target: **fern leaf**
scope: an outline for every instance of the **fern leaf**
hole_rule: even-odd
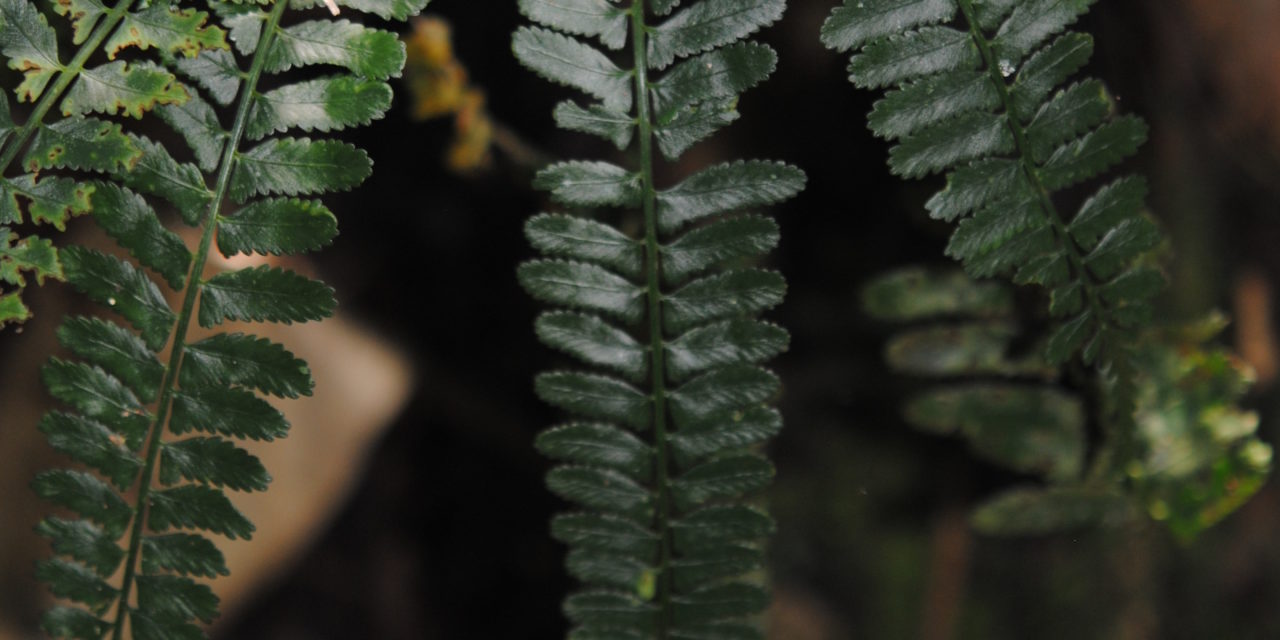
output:
[[[101,369],[76,362],[68,362],[53,358],[42,370],[42,378],[51,395],[60,401],[74,407],[85,416],[102,421],[123,437],[125,445],[134,450],[143,439],[150,415],[127,387]]]
[[[125,553],[105,531],[90,522],[50,517],[36,526],[37,533],[49,539],[56,553],[70,557],[82,563],[103,578],[111,576],[124,560]]]
[[[66,638],[87,639],[99,638],[106,634],[109,626],[106,622],[82,609],[62,606],[51,609],[42,617],[41,626],[44,631],[54,637]]]
[[[679,283],[711,267],[764,254],[776,247],[779,239],[779,231],[776,223],[768,217],[750,215],[720,220],[691,231],[659,249],[665,265],[664,277],[668,282]]]
[[[515,34],[513,41],[513,51],[521,62],[549,80],[579,89],[601,100],[605,108],[617,112],[629,110],[633,101],[629,74],[620,69],[601,52],[581,42],[546,29],[522,27]]]
[[[331,315],[336,305],[332,289],[321,283],[284,269],[263,266],[217,275],[205,282],[199,312],[200,326],[211,327],[225,320],[240,320],[290,323],[320,320]]]
[[[60,231],[65,229],[66,222],[73,217],[88,213],[91,208],[89,199],[95,187],[64,178],[48,177],[38,180],[35,174],[28,174],[11,178],[0,184],[0,191],[7,196],[4,208],[12,210],[12,214],[4,216],[14,222],[21,222],[14,195],[20,195],[28,201],[28,214],[31,222],[49,224]],[[33,252],[41,243],[33,241],[27,245]]]
[[[628,114],[610,109],[600,105],[594,105],[584,108],[572,101],[563,101],[557,105],[554,114],[557,125],[564,129],[597,135],[612,142],[620,149],[625,149],[630,143],[633,137],[635,124],[634,118]]]
[[[162,445],[158,477],[163,485],[170,486],[178,483],[182,479],[239,491],[264,491],[271,480],[259,459],[231,443],[219,438],[196,437]]]
[[[730,271],[691,282],[668,296],[663,311],[663,322],[675,333],[697,324],[763,311],[780,304],[785,293],[785,280],[776,272],[752,269]]]
[[[1112,493],[1080,488],[1060,488],[1045,490],[1030,488],[1021,488],[1011,490],[982,505],[970,518],[974,528],[980,532],[1008,536],[1031,536],[1066,530],[1075,530],[1101,522],[1123,519],[1127,506],[1121,497]]]
[[[179,103],[187,100],[188,94],[172,74],[157,65],[145,62],[129,64],[123,61],[115,61],[90,69],[83,70],[61,103],[63,116],[83,115],[89,113],[115,114],[120,113],[137,118],[158,105]]]
[[[1036,52],[1023,64],[1010,88],[1011,111],[1023,121],[1029,120],[1052,90],[1071,76],[1087,63],[1093,52],[1093,40],[1088,34],[1068,33],[1060,37],[1052,44]]]
[[[643,313],[643,289],[630,281],[603,268],[594,265],[571,262],[545,260],[525,263],[517,270],[521,285],[534,296],[546,302],[584,310],[606,313],[633,325],[638,323]]]
[[[103,45],[109,59],[114,59],[121,50],[127,47],[136,47],[143,50],[153,47],[192,58],[204,50],[228,49],[225,31],[216,26],[207,26],[208,13],[191,9],[180,9],[160,4],[156,4],[125,15],[120,26]]]
[[[672,482],[672,493],[676,506],[684,511],[717,499],[734,499],[759,490],[768,485],[774,474],[773,466],[757,454],[742,454],[716,458],[695,467],[682,474]],[[753,611],[726,615],[744,615]],[[726,614],[710,614],[714,618]]]
[[[187,358],[182,373],[182,385],[186,389],[228,385],[248,387],[279,397],[295,398],[301,395],[310,395],[314,385],[309,369],[304,362],[280,345],[261,338],[235,333],[216,335],[186,347]]]
[[[1089,133],[1058,148],[1045,162],[1043,168],[1043,178],[1046,188],[1060,189],[1072,186],[1090,177],[1106,171],[1133,154],[1147,139],[1147,126],[1142,120],[1131,116],[1124,116],[1103,125]]]
[[[730,365],[704,373],[684,383],[670,393],[672,418],[679,429],[694,429],[703,424],[719,418],[725,413],[740,407],[750,406],[765,401],[778,392],[780,383],[776,376],[764,369],[752,366]]]
[[[100,0],[67,0],[53,5],[54,11],[70,20],[73,28],[73,43],[79,45],[86,41],[92,34],[101,19],[109,10]]]
[[[308,139],[283,138],[270,140],[242,154],[233,175],[230,190],[231,197],[240,203],[253,196],[276,194],[293,195],[319,193],[330,190],[347,190],[359,185],[371,172],[372,163],[364,152],[351,145],[331,140],[312,141]]]
[[[576,357],[585,363],[614,370],[634,381],[642,380],[647,372],[647,359],[644,347],[627,333],[594,316],[564,312],[542,314],[535,324],[535,330],[542,342]]]
[[[150,349],[159,350],[167,340],[174,317],[157,286],[132,265],[98,252],[71,246],[60,253],[68,282],[97,302],[120,314],[141,332],[141,337]]]
[[[956,10],[954,0],[864,0],[864,2],[846,4],[835,9],[823,25],[822,40],[827,47],[841,51],[846,51],[859,48],[871,42],[918,27],[946,22],[954,17]]]
[[[540,171],[535,179],[535,187],[551,192],[556,202],[576,206],[635,206],[640,196],[640,176],[621,167],[603,162],[571,162],[556,163]]]
[[[130,143],[141,152],[141,156],[129,171],[116,174],[121,183],[127,187],[142,194],[157,196],[175,205],[184,222],[193,226],[198,224],[198,211],[209,204],[214,195],[208,188],[199,170],[193,165],[177,162],[164,147],[148,139],[137,136],[129,136]]]
[[[289,425],[280,412],[252,393],[239,389],[208,388],[195,390],[185,390],[174,394],[173,415],[169,430],[179,435],[193,431],[224,435],[236,438],[270,441],[287,436]]]
[[[287,71],[295,67],[320,64],[342,67],[359,76],[375,80],[398,77],[405,60],[404,44],[391,32],[370,28],[344,20],[336,21],[309,21],[281,29],[267,57],[266,70],[272,73]]]
[[[193,90],[188,89],[189,97],[187,101],[177,105],[165,105],[156,110],[157,115],[184,139],[195,156],[198,165],[201,170],[210,171],[216,168],[222,152],[225,134],[212,107]],[[182,212],[189,211],[185,207]]]
[[[752,541],[772,534],[776,525],[769,515],[753,507],[742,505],[721,505],[701,508],[682,517],[673,523],[672,527],[674,531],[673,542],[677,550],[688,555],[695,555],[727,543]]]
[[[246,136],[253,141],[269,134],[295,128],[310,131],[328,132],[366,124],[381,117],[391,104],[391,88],[383,82],[351,76],[336,76],[293,84],[266,92],[255,103],[254,110],[250,117]]]
[[[110,183],[99,183],[94,185],[93,200],[94,217],[98,224],[122,246],[130,251],[142,264],[151,268],[161,275],[173,288],[183,288],[192,256],[179,236],[161,226],[154,210],[142,197]]]
[[[577,35],[598,37],[603,44],[611,49],[621,49],[626,41],[628,27],[626,10],[605,0],[520,0],[519,5],[521,13],[530,19],[556,29]]]
[[[44,278],[59,278],[63,276],[62,267],[58,264],[55,251],[50,241],[37,238],[29,238],[13,243],[18,235],[9,233],[6,228],[0,226],[0,239],[5,244],[0,244],[0,281],[21,286],[25,281],[26,275],[34,275],[38,282],[43,282]]]
[[[113,539],[117,539],[122,535],[132,519],[132,511],[129,505],[108,485],[92,474],[64,469],[59,469],[39,473],[32,482],[32,488],[39,497],[60,506],[67,508],[101,527]]]
[[[781,415],[775,410],[762,407],[751,407],[744,410],[718,415],[717,419],[690,424],[684,431],[674,434],[671,439],[675,462],[682,468],[688,468],[698,461],[712,455],[731,450],[739,449],[762,443],[780,433],[782,426]]]
[[[297,254],[316,250],[329,245],[337,235],[337,222],[334,214],[318,201],[305,201],[297,199],[268,199],[253,202],[231,216],[220,217],[218,223],[219,233],[217,239],[219,250],[225,255],[257,253],[267,255]]]
[[[535,387],[538,394],[543,400],[568,411],[592,418],[612,420],[639,430],[645,430],[649,425],[650,399],[634,386],[608,376],[569,372],[545,373],[537,377]]]
[[[1019,60],[1037,48],[1045,39],[1062,31],[1088,10],[1095,0],[1035,0],[1018,4],[1006,21],[1000,27],[993,41],[993,50],[1000,60]]]
[[[250,539],[255,527],[232,506],[230,502],[221,491],[198,485],[183,485],[152,492],[148,512],[148,526],[154,531],[163,532],[173,528],[194,528],[224,535],[231,539]]]
[[[545,456],[565,462],[608,468],[619,471],[638,481],[648,481],[652,472],[652,453],[647,444],[636,436],[610,425],[587,423],[576,423],[546,430],[537,437],[536,446]]]
[[[782,0],[701,0],[677,12],[678,0],[639,0],[628,9],[598,0],[521,0],[522,12],[548,27],[620,47],[629,35],[635,52],[628,70],[591,46],[546,28],[519,28],[513,39],[518,59],[541,76],[586,92],[604,102],[586,107],[563,101],[554,112],[561,127],[602,137],[622,149],[639,143],[638,167],[591,161],[565,161],[542,170],[533,184],[570,209],[613,207],[643,215],[640,238],[578,212],[535,215],[525,226],[531,244],[550,259],[528,261],[516,271],[521,285],[536,299],[565,309],[542,314],[534,325],[541,340],[598,372],[548,372],[535,378],[536,393],[575,418],[542,434],[536,442],[544,454],[562,463],[546,476],[551,491],[585,510],[554,518],[551,535],[569,545],[565,568],[585,586],[565,600],[564,611],[575,626],[567,637],[577,640],[665,638],[761,638],[759,630],[744,620],[763,609],[768,594],[750,583],[761,569],[760,539],[772,532],[772,520],[741,502],[770,482],[774,469],[762,456],[745,450],[780,432],[781,415],[764,405],[778,394],[779,379],[757,365],[787,348],[787,332],[751,317],[781,302],[786,288],[780,275],[744,264],[778,244],[778,225],[760,215],[729,216],[746,209],[776,204],[796,195],[806,183],[800,170],[778,162],[729,162],[706,169],[660,191],[654,181],[656,149],[671,160],[737,118],[738,94],[766,79],[777,62],[772,48],[740,40],[780,18]],[[676,12],[658,25],[649,21]]]
[[[59,598],[85,604],[92,608],[100,608],[116,598],[118,591],[112,588],[108,583],[86,567],[78,563],[55,558],[39,562],[36,569],[36,577],[49,585],[50,591]]]
[[[217,616],[218,599],[207,585],[198,584],[186,578],[169,575],[143,575],[138,578],[137,587],[139,609],[151,612],[157,617],[181,620],[196,618],[206,623],[212,622]]]
[[[652,30],[648,42],[649,65],[657,69],[665,68],[677,59],[709,51],[737,41],[779,20],[785,8],[785,0],[702,0],[683,10]]]
[[[659,148],[664,156],[671,160],[675,160],[691,147],[738,119],[739,115],[736,109],[737,99],[735,97],[708,100],[670,113],[660,121],[655,123],[654,136]]]
[[[78,119],[66,119],[52,125],[39,127],[23,160],[25,166],[32,171],[62,168],[109,173],[132,168],[141,156],[140,152],[123,132],[119,125],[90,118]]]
[[[220,24],[227,30],[229,39],[234,44],[235,50],[245,56],[250,56],[256,54],[259,41],[263,39],[263,29],[268,16],[254,3],[220,3],[209,6],[218,15]]]
[[[647,517],[653,511],[652,496],[643,485],[616,471],[591,467],[559,466],[547,474],[547,485],[550,490],[566,500],[600,511],[640,519]]]
[[[9,61],[9,68],[23,72],[25,78],[15,91],[20,101],[36,102],[54,75],[63,68],[59,56],[55,32],[34,4],[23,0],[4,0],[0,5],[0,51]]]
[[[769,323],[745,319],[735,319],[704,326],[690,331],[666,344],[668,375],[675,381],[709,369],[741,364],[753,364],[773,358],[786,350],[789,340],[788,334],[781,328]]]
[[[24,322],[31,317],[31,310],[22,302],[19,290],[14,292],[0,296],[0,326],[10,323],[19,323]],[[0,250],[0,262],[5,260],[3,250]]]
[[[1101,83],[1095,80],[1086,80],[1060,92],[1040,109],[1027,128],[1028,145],[1032,156],[1038,162],[1042,162],[1060,145],[1102,124],[1111,111],[1113,106],[1110,97]]]
[[[931,124],[944,122],[958,115],[980,110],[991,110],[998,106],[1000,98],[996,88],[985,74],[974,72],[938,75],[905,84],[900,88],[889,91],[876,104],[868,119],[869,126],[876,135],[889,139],[903,138]]]
[[[652,85],[652,95],[658,120],[668,120],[676,113],[692,105],[714,99],[736,96],[760,83],[775,71],[777,59],[776,53],[769,47],[753,43],[739,43],[703,54],[680,63]]]
[[[641,275],[643,258],[641,245],[623,233],[605,224],[584,218],[555,214],[540,214],[532,218],[526,223],[525,232],[530,244],[545,254],[595,263],[612,269],[621,275],[631,278],[637,278]]]
[[[692,176],[677,186],[660,193],[658,199],[660,229],[666,232],[673,231],[688,223],[716,215],[751,207],[772,205],[792,198],[803,189],[805,182],[804,174],[794,167],[781,163],[754,161],[740,161],[712,167]]]
[[[222,552],[208,539],[195,534],[168,534],[143,537],[142,571],[149,574],[156,574],[165,571],[172,571],[180,575],[210,578],[229,575]]]
[[[891,36],[887,39],[874,41],[854,55],[849,66],[850,78],[858,87],[870,89],[883,87],[907,80],[944,72],[973,70],[981,64],[981,57],[977,47],[967,33],[947,27],[928,27]]]
[[[336,0],[336,5],[375,15],[386,20],[393,20],[404,21],[418,14],[428,5],[430,0]],[[305,9],[325,5],[321,0],[291,0],[290,7],[296,9]]]
[[[56,413],[49,413],[38,427],[47,436],[52,447],[100,472],[122,490],[126,488],[141,468],[143,463],[135,454],[124,446],[123,440],[116,432],[97,422],[76,416]]]
[[[130,609],[128,618],[135,637],[139,640],[201,640],[205,635],[200,627],[175,617],[150,616],[138,609]]]
[[[230,104],[235,99],[240,87],[242,74],[237,65],[234,55],[224,50],[205,50],[193,58],[180,58],[172,63],[177,70],[203,87],[218,104],[225,106]]]

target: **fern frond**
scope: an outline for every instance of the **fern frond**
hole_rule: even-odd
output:
[[[67,218],[89,212],[84,202],[94,187],[60,178],[35,178],[42,169],[61,168],[112,173],[133,167],[141,155],[117,125],[80,117],[86,114],[125,115],[137,118],[161,105],[179,105],[190,96],[171,72],[149,60],[115,60],[117,54],[129,48],[158,50],[164,55],[194,56],[201,51],[227,48],[224,31],[208,24],[208,13],[166,5],[135,7],[135,0],[123,0],[109,7],[96,0],[73,0],[49,5],[54,11],[71,19],[75,51],[68,59],[60,49],[57,34],[38,4],[21,0],[0,1],[0,52],[8,58],[8,66],[23,73],[23,80],[16,89],[18,100],[35,103],[25,124],[14,124],[7,100],[0,97],[0,175],[7,174],[20,153],[27,150],[20,166],[29,174],[4,177],[0,187],[0,225],[15,225],[24,222],[15,194],[29,199],[28,218],[34,224],[49,224],[62,231]],[[24,280],[6,277],[0,292],[0,325],[25,319],[28,313],[20,298]],[[51,246],[35,236],[16,239],[18,246]],[[0,248],[0,264],[18,260],[16,249]],[[37,277],[62,278],[62,269],[55,267],[37,271]],[[93,67],[85,65],[98,52],[104,52],[109,62]],[[0,231],[8,245],[12,229],[4,226]],[[56,104],[63,119],[52,122]],[[58,258],[56,250],[51,255],[55,265]]]
[[[564,612],[574,625],[570,638],[761,638],[751,620],[769,601],[757,575],[763,568],[762,544],[774,525],[767,515],[748,504],[771,480],[775,470],[757,449],[781,430],[781,416],[766,404],[779,394],[780,381],[758,365],[788,348],[788,333],[753,316],[782,302],[786,284],[776,272],[746,266],[778,243],[778,226],[767,217],[739,212],[784,202],[804,188],[804,173],[781,162],[741,161],[712,166],[662,190],[654,182],[655,149],[671,159],[737,118],[737,95],[768,77],[777,59],[770,47],[740,40],[781,17],[783,0],[701,0],[652,25],[653,16],[671,14],[677,3],[637,0],[628,6],[593,0],[521,0],[521,11],[544,27],[523,27],[514,34],[513,49],[522,63],[548,79],[583,91],[599,103],[561,102],[553,113],[560,127],[601,137],[619,148],[639,147],[632,165],[570,160],[539,171],[534,186],[549,192],[551,201],[573,209],[616,207],[641,214],[643,234],[636,238],[579,212],[536,214],[526,225],[527,238],[548,258],[526,262],[518,270],[519,281],[534,298],[563,309],[541,314],[534,326],[543,342],[593,370],[544,372],[534,383],[540,398],[574,416],[571,421],[541,433],[538,450],[560,463],[546,478],[551,491],[582,509],[553,520],[552,535],[569,545],[566,567],[585,587],[565,599]],[[632,42],[631,68],[574,35],[593,37],[613,50]]]
[[[825,23],[822,36],[828,47],[854,52],[849,68],[853,83],[864,88],[891,87],[869,117],[874,133],[895,143],[888,162],[893,173],[912,178],[947,172],[947,186],[927,203],[933,217],[958,223],[946,252],[976,277],[1007,276],[1017,283],[1043,286],[1051,298],[1050,312],[1060,322],[1045,349],[1052,364],[1078,357],[1097,367],[1107,381],[1118,448],[1125,450],[1132,431],[1134,337],[1151,315],[1150,300],[1164,288],[1158,271],[1145,267],[1148,253],[1161,242],[1161,234],[1145,214],[1140,180],[1130,177],[1092,187],[1096,194],[1072,214],[1058,192],[1084,182],[1094,182],[1136,151],[1146,138],[1147,126],[1136,117],[1117,114],[1115,102],[1100,82],[1090,79],[1064,85],[1093,53],[1090,36],[1066,31],[1093,1],[847,0]]]
[[[45,631],[57,637],[123,639],[126,627],[136,639],[203,638],[200,626],[216,618],[218,600],[209,586],[192,580],[227,574],[226,562],[209,535],[249,539],[254,529],[225,493],[265,490],[271,478],[260,460],[236,444],[237,439],[270,440],[286,436],[289,425],[259,394],[290,398],[311,394],[314,384],[308,366],[281,345],[243,333],[220,333],[196,342],[189,334],[193,322],[212,329],[227,320],[305,322],[330,316],[336,303],[330,287],[291,271],[263,265],[206,276],[204,267],[215,244],[226,257],[239,253],[294,254],[326,246],[336,234],[336,219],[321,202],[274,197],[352,189],[367,177],[372,163],[364,152],[340,141],[271,136],[294,129],[323,132],[361,125],[384,114],[391,92],[384,80],[397,74],[405,56],[392,33],[342,20],[283,24],[290,1],[218,9],[222,26],[206,25],[206,14],[174,9],[107,10],[94,0],[74,0],[63,7],[95,48],[118,22],[129,33],[107,40],[112,55],[122,46],[163,47],[168,65],[197,78],[210,101],[166,68],[147,62],[114,62],[80,74],[62,102],[66,120],[34,126],[24,164],[41,173],[40,182],[7,179],[6,189],[31,201],[30,211],[50,219],[91,208],[95,219],[137,263],[76,246],[62,250],[62,274],[75,287],[120,316],[134,329],[101,319],[71,318],[59,329],[59,340],[84,363],[54,358],[42,372],[51,394],[69,410],[50,413],[40,425],[54,447],[95,472],[48,471],[33,483],[37,493],[80,516],[79,520],[49,519],[39,527],[60,557],[42,563],[40,573],[55,594],[87,608],[58,607],[45,616]],[[199,166],[180,162],[162,145],[84,113],[135,114],[156,108],[189,144]],[[313,64],[347,72],[262,91],[259,83],[270,74]],[[6,279],[56,266],[36,259],[40,244],[12,245],[16,262]],[[386,17],[412,13],[426,2],[356,0],[352,5]],[[158,217],[167,210],[201,231],[199,243],[189,249]],[[95,171],[103,174],[85,182],[43,177],[45,171]],[[180,306],[170,308],[155,275],[181,296]],[[211,103],[222,106],[237,101],[227,128]],[[247,59],[238,59],[221,38],[228,32]],[[117,74],[104,90],[98,73]]]
[[[1213,318],[1198,326],[1142,331],[1135,346],[1135,436],[1143,453],[1126,464],[1127,485],[1099,481],[1111,462],[1108,443],[1087,457],[1086,426],[1104,407],[1091,407],[1080,394],[1056,384],[1062,369],[1046,361],[1042,347],[1015,358],[1010,352],[1015,341],[1027,339],[1018,322],[1011,289],[1002,283],[972,281],[962,274],[907,269],[876,278],[864,291],[864,306],[873,317],[895,323],[930,321],[937,323],[903,329],[890,339],[885,352],[890,369],[930,383],[928,387],[909,396],[902,417],[911,426],[936,435],[961,435],[976,455],[1020,473],[1044,479],[1044,486],[1011,488],[981,503],[971,516],[977,530],[992,535],[1036,535],[1128,522],[1144,510],[1153,519],[1166,522],[1173,534],[1188,541],[1243,503],[1260,486],[1270,469],[1271,449],[1256,437],[1256,416],[1237,406],[1250,381],[1250,373],[1229,352],[1203,346],[1223,325]]]

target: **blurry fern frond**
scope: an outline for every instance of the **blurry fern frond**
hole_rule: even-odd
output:
[[[1145,142],[1148,127],[1139,117],[1117,114],[1116,103],[1101,82],[1090,78],[1067,83],[1092,55],[1092,37],[1067,30],[1095,0],[846,0],[824,23],[821,40],[830,48],[854,52],[849,66],[850,80],[861,89],[888,89],[868,118],[873,133],[893,142],[888,165],[895,174],[912,179],[946,171],[948,184],[926,204],[933,218],[957,223],[946,252],[975,277],[1008,276],[1016,283],[1040,285],[1049,291],[1049,311],[1058,322],[1046,345],[1046,358],[1056,365],[1078,356],[1104,374],[1117,472],[1132,455],[1136,336],[1152,317],[1151,299],[1162,291],[1166,281],[1147,256],[1163,241],[1159,229],[1143,210],[1147,184],[1141,177],[1125,176],[1097,186],[1098,181]],[[1094,192],[1071,213],[1063,193],[1087,183]]]
[[[991,535],[1028,535],[1125,522],[1141,512],[1166,523],[1175,536],[1188,541],[1230,513],[1258,490],[1270,469],[1271,449],[1256,436],[1257,415],[1237,406],[1252,380],[1248,367],[1222,349],[1204,345],[1224,326],[1218,318],[1175,329],[1146,329],[1134,347],[1138,375],[1135,382],[1136,457],[1125,466],[1126,482],[1121,484],[1090,472],[1098,463],[1099,450],[1088,465],[1088,426],[1101,420],[1079,394],[1058,383],[1059,369],[1044,358],[1042,344],[1022,355],[1014,355],[1014,343],[1025,338],[1009,286],[999,283],[974,281],[962,274],[911,268],[880,276],[864,288],[864,307],[880,321],[911,325],[892,336],[885,351],[892,370],[930,383],[907,400],[902,414],[907,423],[930,434],[961,434],[978,456],[1007,469],[1043,479],[1044,486],[1015,488],[982,503],[972,515],[975,528]]]
[[[155,640],[204,637],[200,627],[218,615],[218,598],[202,580],[227,574],[226,562],[209,534],[248,539],[255,527],[232,506],[224,491],[262,491],[271,480],[261,462],[234,442],[241,439],[270,440],[285,436],[289,425],[259,394],[290,398],[312,394],[310,369],[281,345],[244,333],[220,333],[195,341],[190,324],[212,329],[228,321],[306,322],[328,317],[336,304],[331,288],[289,270],[262,265],[209,275],[204,269],[214,246],[225,256],[297,254],[327,246],[337,233],[336,218],[320,201],[301,197],[352,188],[367,178],[372,163],[364,152],[344,142],[291,135],[342,130],[381,117],[391,102],[387,79],[400,73],[405,50],[394,34],[346,20],[284,21],[286,12],[314,5],[307,0],[245,5],[214,4],[219,26],[204,27],[207,15],[153,4],[134,24],[126,2],[109,11],[91,0],[59,4],[74,18],[77,38],[105,38],[109,53],[128,44],[163,48],[166,67],[142,62],[107,64],[114,76],[103,80],[85,70],[63,99],[64,120],[36,127],[23,161],[29,171],[98,171],[102,177],[80,183],[43,173],[5,181],[5,187],[32,199],[32,215],[58,197],[85,209],[136,262],[79,246],[61,251],[61,272],[69,283],[124,321],[72,316],[58,330],[59,341],[78,359],[54,357],[41,373],[49,393],[66,408],[48,413],[39,425],[53,447],[93,471],[62,469],[43,472],[32,482],[36,493],[79,517],[49,517],[37,529],[51,540],[56,557],[39,564],[38,575],[58,598],[81,606],[59,605],[44,616],[43,629],[53,637]],[[14,65],[55,58],[41,46],[16,58],[15,29],[34,43],[50,41],[53,33],[27,3],[0,0],[29,19],[0,26],[0,44]],[[85,114],[127,112],[134,115],[153,108],[190,149],[173,148]],[[408,18],[426,0],[342,0],[340,4],[384,17]],[[157,211],[174,210],[181,222],[198,229],[200,241],[191,249],[161,221]],[[41,66],[30,72],[18,92],[34,99],[43,85]],[[299,81],[279,74],[314,65],[328,74]],[[180,295],[180,306],[171,307],[163,293],[165,287]],[[184,41],[171,32],[180,27],[190,32]],[[262,79],[284,80],[267,91]],[[194,164],[177,160],[189,151]]]
[[[670,160],[737,119],[737,97],[772,73],[776,56],[770,47],[741,40],[780,18],[784,0],[703,0],[678,8],[673,0],[637,0],[625,5],[597,0],[520,0],[522,13],[547,27],[521,27],[512,44],[519,60],[539,75],[594,97],[592,102],[563,101],[553,111],[561,128],[594,135],[634,154],[628,167],[591,160],[553,164],[540,172],[534,184],[574,213],[541,213],[528,220],[525,234],[545,258],[521,265],[517,277],[530,295],[559,309],[541,315],[535,325],[540,338],[587,368],[540,374],[534,387],[543,400],[570,413],[574,420],[544,432],[536,441],[541,452],[563,463],[547,475],[550,489],[581,509],[554,519],[552,535],[569,545],[568,570],[586,586],[564,601],[573,639],[763,638],[753,619],[769,602],[762,583],[763,545],[774,521],[750,499],[770,482],[774,469],[758,449],[782,428],[780,414],[767,404],[779,393],[780,381],[760,364],[787,348],[788,333],[756,316],[781,302],[786,284],[778,273],[749,265],[778,243],[778,226],[768,217],[740,212],[784,201],[802,190],[805,179],[800,170],[778,162],[740,161],[710,167],[664,189],[653,180],[659,152]],[[613,208],[637,214],[642,235],[635,238],[587,213]]]

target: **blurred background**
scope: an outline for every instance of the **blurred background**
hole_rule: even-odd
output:
[[[793,0],[784,20],[760,36],[781,54],[775,77],[743,97],[740,121],[659,173],[665,184],[709,163],[744,157],[786,160],[808,171],[809,188],[775,212],[784,238],[771,263],[789,279],[788,300],[769,317],[792,331],[792,349],[772,365],[785,383],[780,405],[788,427],[770,447],[779,475],[768,499],[780,527],[770,550],[775,597],[770,636],[779,640],[1005,638],[1243,639],[1280,636],[1280,494],[1270,485],[1232,516],[1188,545],[1154,524],[1020,540],[983,538],[967,529],[967,511],[981,499],[1021,478],[975,459],[958,440],[924,435],[903,426],[899,404],[918,382],[886,374],[881,351],[891,331],[862,313],[858,290],[876,274],[909,264],[940,265],[949,227],[929,220],[922,205],[941,181],[899,182],[885,168],[887,145],[867,132],[864,119],[875,97],[845,82],[846,58],[821,48],[816,35],[834,0]],[[567,629],[558,604],[572,584],[562,569],[563,551],[547,534],[547,521],[564,506],[542,486],[549,464],[532,449],[533,436],[558,418],[532,395],[532,375],[560,361],[532,335],[537,306],[515,284],[514,266],[533,255],[522,237],[523,220],[548,205],[529,185],[533,168],[552,158],[620,158],[612,146],[554,129],[550,109],[569,94],[520,69],[509,52],[510,33],[521,21],[513,2],[435,0],[429,12],[451,27],[454,52],[474,92],[430,106],[402,91],[388,117],[349,136],[376,160],[374,175],[360,190],[328,199],[343,229],[337,245],[316,255],[314,269],[338,291],[353,339],[374,339],[397,372],[382,416],[355,445],[337,442],[326,448],[350,484],[328,493],[318,529],[283,547],[256,584],[244,584],[213,636],[237,640],[559,638]],[[1165,319],[1195,319],[1218,307],[1234,320],[1226,336],[1259,373],[1249,405],[1262,413],[1262,439],[1276,445],[1280,412],[1270,303],[1280,267],[1280,83],[1280,4],[1272,0],[1128,0],[1099,3],[1079,27],[1096,35],[1097,52],[1087,72],[1105,79],[1123,108],[1148,117],[1153,137],[1132,167],[1150,176],[1152,209],[1172,239],[1171,290],[1162,303]],[[43,603],[28,582],[31,564],[44,548],[14,541],[0,568],[4,620],[29,629]],[[34,380],[40,361],[23,357],[39,323],[52,324],[60,307],[49,301],[28,332],[0,334],[0,357]],[[5,533],[26,537],[38,515],[28,515],[21,481],[3,500]],[[16,412],[6,405],[0,431],[33,430],[41,406]],[[266,494],[277,505],[317,499],[297,482],[287,491]],[[12,438],[0,455],[14,459]]]

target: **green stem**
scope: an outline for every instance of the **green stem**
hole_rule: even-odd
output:
[[[1072,236],[1066,221],[1053,202],[1051,193],[1045,185],[1033,160],[1026,129],[1017,118],[1010,92],[990,44],[978,23],[973,7],[973,0],[958,0],[959,6],[968,24],[970,35],[978,48],[989,76],[1001,101],[1019,158],[1020,168],[1028,183],[1038,196],[1040,207],[1065,252],[1070,267],[1082,283],[1086,304],[1099,323],[1107,324],[1110,314],[1098,291],[1098,286],[1085,264],[1084,256]],[[1126,407],[1127,402],[1118,402],[1120,406],[1108,407],[1110,415],[1102,422],[1107,438],[1101,454],[1095,458],[1095,466],[1088,474],[1090,478],[1103,474],[1107,469],[1116,470],[1129,460],[1132,454],[1133,443],[1131,407]],[[1130,373],[1122,355],[1114,364],[1112,374],[1127,377]],[[1117,384],[1128,385],[1132,380],[1120,379]]]
[[[135,578],[143,533],[147,504],[164,428],[167,423],[186,344],[186,339],[202,283],[201,278],[216,232],[216,219],[230,184],[238,143],[243,136],[255,96],[255,91],[282,16],[288,5],[288,0],[276,0],[257,46],[249,72],[242,86],[234,122],[224,149],[214,189],[214,196],[203,217],[203,232],[189,272],[182,307],[175,326],[172,349],[161,388],[162,392],[157,408],[156,417],[149,429],[146,462],[140,478],[136,507],[112,639],[122,640],[130,589]]]
[[[107,12],[104,18],[94,29],[68,65],[63,68],[52,86],[46,88],[24,124],[17,129],[9,144],[0,155],[0,175],[7,171],[9,166],[42,123],[46,114],[74,80],[78,78],[89,57],[96,52],[103,41],[122,19],[136,0],[123,0]]]
[[[660,284],[661,268],[657,230],[656,191],[653,178],[653,126],[649,95],[647,48],[647,28],[645,22],[644,0],[635,0],[631,8],[631,17],[635,72],[635,98],[639,131],[639,146],[644,218],[648,317],[651,360],[651,375],[657,498],[655,509],[656,527],[661,537],[661,553],[659,561],[655,598],[661,608],[655,638],[665,640],[671,625],[671,601],[673,594],[673,580],[671,566],[673,558],[670,525],[672,513],[667,460],[669,448],[666,418],[665,346],[661,317],[662,295]]]

